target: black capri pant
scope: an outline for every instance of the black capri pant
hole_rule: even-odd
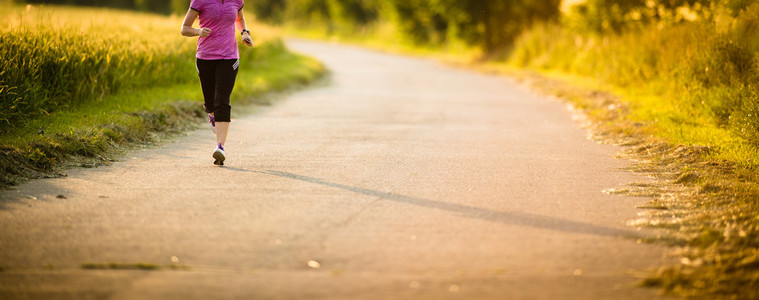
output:
[[[239,59],[223,60],[210,60],[196,59],[196,67],[200,79],[204,100],[204,107],[206,112],[210,113],[214,113],[215,122],[231,122],[230,115],[231,111],[230,100],[230,96],[233,90],[239,66]]]

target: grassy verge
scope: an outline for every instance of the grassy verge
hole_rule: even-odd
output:
[[[648,197],[652,201],[638,208],[643,209],[638,219],[629,222],[630,226],[655,228],[661,233],[647,242],[665,244],[673,247],[672,255],[678,256],[681,264],[662,267],[650,273],[641,285],[651,287],[658,287],[671,294],[687,297],[701,297],[733,299],[754,299],[759,297],[756,287],[759,283],[759,253],[756,246],[759,233],[759,185],[753,169],[726,159],[722,149],[713,145],[703,145],[676,143],[656,133],[656,129],[651,120],[647,122],[634,117],[635,109],[631,101],[632,96],[592,79],[556,73],[535,73],[509,69],[509,74],[523,80],[538,91],[567,100],[588,117],[587,128],[597,141],[614,143],[625,147],[619,157],[635,161],[634,171],[644,173],[655,180],[607,190],[609,193]]]
[[[0,131],[0,187],[12,186],[30,178],[60,176],[63,168],[73,166],[89,167],[110,163],[120,150],[131,145],[156,143],[162,135],[175,133],[203,124],[202,95],[194,68],[194,40],[179,37],[177,28],[181,21],[177,18],[108,10],[54,7],[6,7],[4,11],[11,23],[4,33],[28,35],[43,16],[55,16],[50,22],[59,23],[62,32],[80,36],[77,42],[95,48],[79,53],[76,48],[61,44],[15,44],[15,47],[25,47],[51,57],[37,60],[32,56],[28,65],[39,66],[39,61],[44,61],[51,74],[46,74],[21,66],[5,69],[0,80],[6,87],[2,92],[2,103],[10,108],[0,115],[5,123]],[[255,104],[267,105],[270,100],[265,95],[312,82],[325,73],[323,66],[313,59],[293,54],[284,47],[276,30],[260,25],[253,25],[259,45],[251,49],[241,49],[241,65],[232,99],[234,106]],[[148,51],[140,45],[147,42],[134,35],[130,45],[139,45],[115,50],[97,32],[97,23],[111,19],[151,27],[154,34],[150,39],[163,44],[149,46]],[[96,55],[99,51],[120,53],[121,59],[112,58],[112,66]],[[40,77],[53,76],[59,85],[46,86],[36,82]],[[81,86],[94,86],[98,92],[82,91]],[[27,107],[10,109],[13,104],[28,103]],[[99,74],[91,75],[82,70],[101,70]],[[61,75],[62,70],[74,70],[70,76]],[[109,73],[130,75],[117,78]],[[55,48],[51,50],[33,50],[41,47]],[[53,94],[46,89],[62,89]],[[171,74],[164,78],[155,74]],[[88,81],[89,85],[81,85],[82,80]],[[8,44],[2,44],[1,48],[7,50]],[[84,16],[100,16],[95,18],[84,18]],[[159,67],[149,65],[154,61]],[[122,57],[133,58],[136,62]]]
[[[509,62],[510,66],[531,69],[543,74],[544,79],[532,80],[543,90],[569,100],[589,114],[598,135],[629,147],[623,155],[638,162],[636,169],[660,180],[653,184],[636,184],[612,192],[652,197],[646,212],[631,225],[653,227],[664,231],[660,237],[652,240],[673,246],[681,263],[662,267],[642,283],[647,286],[660,287],[669,293],[681,296],[706,296],[710,298],[759,299],[759,135],[759,97],[759,59],[756,28],[759,23],[759,4],[755,3],[737,11],[713,5],[705,15],[713,16],[691,22],[653,24],[619,33],[593,34],[557,24],[534,27],[519,40]]]

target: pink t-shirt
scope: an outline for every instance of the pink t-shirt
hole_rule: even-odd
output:
[[[196,58],[207,60],[234,59],[239,59],[239,52],[237,43],[235,23],[238,13],[242,8],[244,4],[244,0],[192,0],[189,7],[199,13],[199,23],[201,28],[209,28],[211,31],[209,37],[199,37]]]

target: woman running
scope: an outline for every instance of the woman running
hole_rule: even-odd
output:
[[[247,28],[243,12],[244,0],[192,0],[181,29],[181,35],[189,37],[199,36],[196,58],[196,68],[200,79],[204,100],[204,108],[208,115],[212,131],[216,134],[217,146],[212,155],[216,165],[224,165],[225,157],[224,146],[229,128],[231,107],[229,99],[233,89],[239,65],[239,52],[237,44],[235,26],[239,29],[242,36],[242,42],[248,46],[252,46],[253,41]],[[192,28],[193,24],[198,16],[200,28]]]

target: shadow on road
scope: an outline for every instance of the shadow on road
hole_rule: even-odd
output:
[[[336,188],[352,192],[407,204],[419,206],[456,213],[464,217],[522,226],[527,226],[563,232],[617,237],[633,239],[644,237],[635,231],[618,229],[551,217],[520,212],[504,212],[458,204],[420,198],[379,191],[330,182],[318,178],[271,170],[260,171],[226,167],[225,169],[234,171],[255,173],[276,176]]]

